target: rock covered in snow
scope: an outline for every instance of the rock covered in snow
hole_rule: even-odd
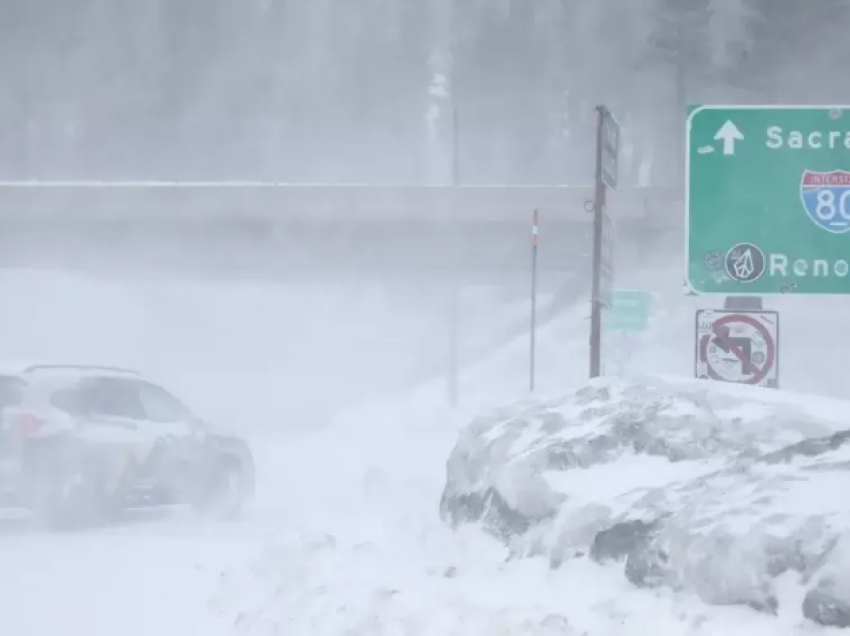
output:
[[[451,525],[481,521],[493,532],[505,538],[522,534],[541,521],[553,519],[565,504],[600,501],[642,486],[659,485],[700,472],[706,472],[742,458],[753,458],[813,436],[827,434],[837,427],[781,402],[756,401],[765,390],[738,391],[706,382],[657,379],[636,381],[599,379],[569,394],[554,399],[526,403],[502,409],[476,419],[464,430],[447,463],[447,481],[441,503],[441,514]],[[625,461],[631,469],[625,480],[619,478]]]
[[[850,626],[850,559],[845,559],[844,532],[850,533],[850,508],[840,495],[850,484],[850,433],[841,431],[849,405],[822,400],[817,402],[775,391],[702,382],[655,378],[635,380],[598,379],[578,390],[555,399],[518,405],[477,419],[464,431],[449,459],[440,515],[452,525],[477,522],[511,545],[516,555],[545,554],[555,566],[570,557],[587,553],[596,561],[625,560],[625,574],[632,583],[644,587],[664,586],[692,592],[711,604],[744,604],[765,612],[777,612],[776,576],[792,572],[808,590],[803,611],[808,618],[824,624]]]
[[[790,573],[809,590],[803,606],[804,615],[820,623],[850,628],[850,506],[844,496],[850,489],[850,430],[826,436],[810,439],[767,454],[747,465],[729,468],[660,489],[648,489],[608,532],[633,527],[636,520],[650,521],[644,534],[632,533],[633,544],[620,551],[626,557],[626,575],[639,586],[664,586],[692,591],[711,604],[741,604],[772,613],[778,611],[777,577]]]
[[[850,557],[850,536],[846,531],[833,542],[830,549],[823,554],[822,562],[804,599],[802,608],[804,616],[822,625],[850,628]]]

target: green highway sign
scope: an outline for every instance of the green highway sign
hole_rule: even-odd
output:
[[[699,106],[692,109],[687,120],[686,187],[686,274],[688,291],[697,294],[754,295],[785,293],[818,294],[850,294],[850,106]]]
[[[609,331],[628,332],[635,332],[644,331],[648,325],[650,298],[650,292],[638,290],[614,290],[612,298],[612,303],[610,309],[604,313],[605,326]]]

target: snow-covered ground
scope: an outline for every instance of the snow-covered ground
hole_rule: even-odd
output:
[[[444,382],[437,380],[412,394],[364,403],[305,427],[251,426],[259,470],[259,498],[241,521],[225,524],[203,524],[182,513],[141,515],[125,524],[73,535],[32,535],[15,519],[0,521],[0,634],[47,636],[60,631],[99,636],[118,632],[134,636],[245,634],[249,636],[505,635],[684,636],[826,634],[829,630],[805,622],[797,610],[771,617],[743,607],[709,607],[691,593],[633,588],[622,575],[623,564],[598,564],[579,558],[554,571],[546,558],[510,559],[508,549],[476,526],[451,530],[439,518],[439,503],[446,478],[446,461],[464,425],[484,408],[513,401],[526,393],[528,342],[524,336],[463,374],[459,410],[446,407]],[[109,289],[39,274],[24,287],[9,278],[0,279],[10,307],[28,309],[0,317],[0,327],[19,336],[9,344],[15,357],[46,357],[58,348],[66,358],[91,355],[152,370],[179,386],[191,402],[227,419],[249,410],[253,417],[285,417],[267,412],[281,388],[254,384],[277,371],[284,387],[293,377],[285,364],[256,368],[257,362],[287,355],[283,344],[269,340],[276,328],[285,335],[298,325],[289,303],[268,300],[268,289],[204,292],[179,287],[149,293],[110,284]],[[586,307],[578,306],[540,331],[538,352],[540,393],[553,393],[582,380],[586,367]],[[688,374],[690,357],[688,330],[693,324],[690,308],[663,307],[674,336],[656,330],[645,337],[656,355],[646,359],[649,370]],[[303,363],[322,330],[341,344],[352,337],[369,340],[364,330],[340,329],[337,307],[301,313],[303,337],[288,354]],[[397,310],[384,310],[384,336],[398,336],[397,349],[418,327],[386,333]],[[351,363],[360,351],[350,348],[335,371],[341,376],[354,373]],[[351,323],[360,326],[376,313],[376,302],[366,302]],[[239,374],[228,385],[221,362],[236,358]],[[202,295],[191,316],[181,307],[192,294]],[[793,581],[781,580],[781,595],[799,594]],[[310,392],[302,407],[321,406],[322,395]],[[835,410],[834,403],[825,402],[818,408]],[[318,389],[318,380],[300,387]]]
[[[206,609],[207,598],[213,593],[220,570],[250,557],[258,542],[234,530],[198,528],[164,520],[138,519],[128,526],[77,535],[61,536],[30,535],[22,532],[18,523],[6,520],[0,527],[0,598],[0,632],[23,636],[43,636],[60,633],[88,634],[95,636],[121,633],[130,636],[151,636],[158,634],[214,635],[227,633]]]
[[[636,635],[650,632],[664,636],[741,633],[760,634],[806,634],[821,630],[804,621],[800,610],[801,588],[790,576],[779,580],[777,592],[784,604],[777,618],[739,607],[709,607],[690,593],[639,589],[625,581],[622,564],[598,564],[579,558],[552,571],[548,558],[509,559],[509,550],[474,526],[452,532],[438,521],[437,503],[445,478],[444,459],[455,440],[457,421],[427,403],[427,396],[419,395],[420,403],[385,404],[349,416],[321,435],[309,435],[291,443],[284,461],[279,454],[282,481],[310,484],[302,489],[280,489],[279,506],[293,512],[278,534],[246,564],[227,571],[212,601],[213,610],[238,633],[251,635],[290,634],[473,634],[543,634]],[[624,463],[623,471],[632,471],[633,483],[644,483],[645,466]],[[811,407],[834,412],[834,402]]]

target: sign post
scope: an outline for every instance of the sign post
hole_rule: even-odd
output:
[[[613,255],[615,236],[615,227],[606,207],[606,197],[607,189],[615,189],[617,185],[620,138],[620,126],[607,106],[596,106],[597,116],[595,186],[593,208],[593,243],[591,309],[590,354],[590,378],[598,377],[602,371],[602,331],[603,311],[611,306],[613,291]]]
[[[686,190],[686,286],[689,293],[756,296],[788,293],[811,294],[850,294],[850,106],[698,106],[690,112],[687,122]]]

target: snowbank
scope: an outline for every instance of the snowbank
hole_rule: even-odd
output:
[[[523,576],[517,576],[510,585],[493,586],[487,584],[495,569],[482,564],[461,568],[439,563],[423,565],[418,555],[395,550],[390,546],[368,542],[349,544],[329,534],[282,536],[247,567],[225,572],[218,592],[211,602],[211,608],[234,632],[259,636],[282,634],[326,636],[347,634],[354,635],[488,636],[492,634],[550,636],[575,636],[579,634],[564,616],[547,608],[550,604],[522,590]]]
[[[639,586],[691,591],[710,604],[744,604],[765,612],[777,612],[776,577],[795,571],[808,591],[803,608],[805,616],[825,624],[850,625],[850,575],[846,575],[844,528],[850,528],[850,509],[834,493],[844,491],[850,482],[850,448],[843,418],[850,404],[823,400],[813,401],[780,392],[677,379],[645,379],[637,380],[598,380],[572,393],[552,399],[519,404],[476,419],[463,432],[447,463],[447,481],[441,500],[441,517],[453,526],[476,522],[509,545],[514,555],[545,555],[554,567],[585,553],[597,561],[626,560],[626,578]]]
[[[709,607],[691,596],[661,590],[645,590],[630,585],[615,566],[576,560],[560,570],[551,570],[543,559],[505,560],[505,550],[467,527],[449,538],[434,532],[423,542],[421,535],[352,542],[341,533],[289,533],[278,537],[246,565],[224,571],[209,607],[230,633],[251,636],[532,636],[716,636],[738,634],[753,636],[814,636],[820,633],[790,616],[778,619],[737,607]]]
[[[583,408],[565,398],[517,405],[512,413],[552,411],[550,429],[559,411],[586,412],[587,420],[572,438],[589,437],[595,423],[606,421],[604,392],[669,418],[665,426],[648,427],[647,439],[669,437],[683,455],[679,462],[626,445],[606,447],[606,462],[582,469],[542,471],[554,496],[569,494],[575,501],[561,503],[551,519],[536,522],[504,541],[481,532],[481,524],[463,524],[454,531],[439,521],[435,505],[445,486],[444,461],[461,432],[482,466],[509,418],[492,418],[477,442],[454,420],[456,414],[434,399],[435,386],[407,398],[356,408],[323,429],[260,448],[261,491],[254,519],[269,517],[271,540],[250,561],[223,572],[210,608],[230,632],[253,636],[292,635],[422,636],[561,635],[604,636],[717,636],[729,634],[805,636],[827,633],[802,618],[804,594],[825,579],[820,591],[842,584],[822,568],[807,589],[780,576],[778,617],[740,605],[710,606],[688,588],[635,586],[623,575],[625,554],[615,559],[598,552],[596,558],[567,558],[577,552],[589,553],[599,533],[629,519],[651,487],[690,480],[736,464],[730,455],[739,452],[741,465],[753,464],[759,457],[813,436],[828,435],[840,428],[833,413],[844,405],[823,401],[807,404],[784,393],[667,379],[648,382],[597,382],[579,392],[587,403]],[[501,451],[521,463],[521,445],[532,448],[531,427],[510,429],[517,440],[517,452]],[[702,433],[676,437],[670,432],[702,421]],[[807,604],[827,608],[830,597],[811,594]],[[559,531],[577,547],[570,551],[558,543]],[[559,548],[562,567],[550,567]],[[498,471],[496,461],[490,461],[492,478]],[[507,473],[499,486],[511,486]],[[585,457],[596,448],[588,443]]]

